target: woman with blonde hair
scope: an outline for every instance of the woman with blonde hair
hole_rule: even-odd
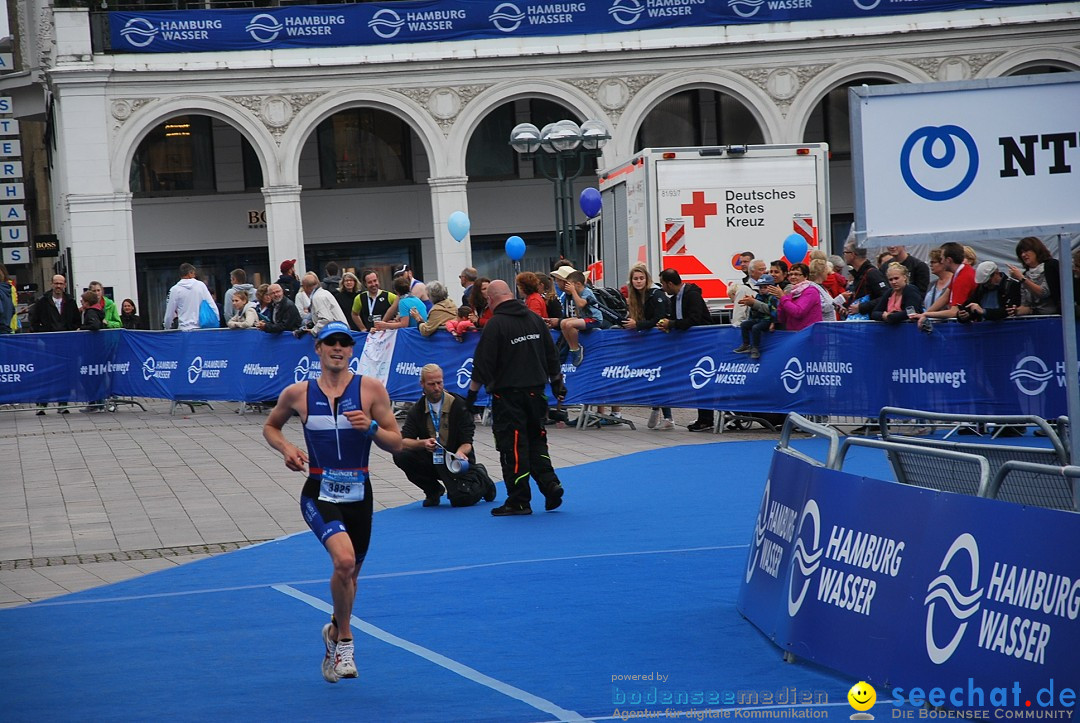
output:
[[[662,290],[654,285],[650,273],[644,264],[638,263],[631,267],[628,278],[627,291],[628,318],[620,325],[623,329],[643,331],[654,328],[660,320],[666,316],[668,304],[667,297]],[[647,425],[651,429],[669,430],[674,428],[671,408],[653,407]]]
[[[943,263],[944,255],[940,248],[930,250],[929,263],[931,275],[937,277],[935,282],[930,285],[924,297],[923,307],[928,310],[940,296],[948,293],[953,277],[953,272],[946,270]]]

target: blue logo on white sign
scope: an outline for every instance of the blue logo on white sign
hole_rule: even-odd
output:
[[[148,20],[136,17],[129,20],[120,32],[121,36],[130,44],[135,47],[147,47],[156,37],[158,32],[156,27]]]
[[[496,28],[505,33],[511,33],[518,29],[525,18],[525,14],[517,6],[512,3],[502,3],[495,8],[489,18]]]
[[[979,162],[977,147],[973,138],[967,131],[956,125],[925,126],[914,131],[905,141],[900,154],[900,170],[905,183],[917,195],[931,201],[943,201],[955,198],[968,189],[977,174]],[[958,153],[957,139],[963,147],[964,153]]]
[[[383,8],[376,12],[373,16],[368,25],[378,36],[387,39],[395,37],[406,22],[393,9]]]

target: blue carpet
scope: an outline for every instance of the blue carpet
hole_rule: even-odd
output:
[[[422,509],[420,503],[376,514],[372,548],[361,576],[355,615],[381,637],[356,632],[360,678],[329,685],[322,680],[320,627],[329,617],[303,598],[328,604],[329,559],[312,534],[304,533],[128,581],[0,612],[2,683],[5,719],[248,719],[414,721],[534,721],[576,717],[608,719],[620,711],[705,709],[736,694],[763,705],[805,696],[832,704],[818,710],[847,717],[846,691],[855,682],[803,663],[783,664],[779,651],[735,611],[735,601],[774,442],[739,442],[663,449],[558,471],[567,491],[563,509],[521,518],[491,519],[490,507]],[[859,449],[846,467],[855,473],[883,476],[879,455]],[[795,446],[820,455],[824,445],[808,440]],[[403,647],[411,644],[432,652],[427,658]]]

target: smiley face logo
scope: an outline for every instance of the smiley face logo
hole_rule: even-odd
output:
[[[848,693],[848,700],[850,705],[857,711],[863,713],[873,707],[876,701],[876,692],[874,688],[863,680],[852,686]],[[859,718],[873,717],[862,715]],[[852,718],[857,718],[853,714]]]

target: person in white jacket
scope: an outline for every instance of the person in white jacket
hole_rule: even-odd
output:
[[[171,329],[174,318],[178,320],[178,328],[182,331],[199,330],[200,307],[203,300],[208,301],[220,321],[217,307],[206,285],[201,281],[195,278],[196,270],[194,266],[188,263],[183,263],[179,269],[181,278],[170,290],[162,328]]]

